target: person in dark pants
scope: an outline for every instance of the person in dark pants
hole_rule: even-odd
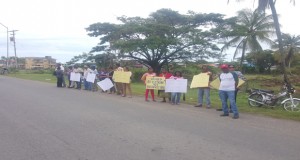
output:
[[[63,78],[64,74],[60,67],[57,67],[56,73],[57,81],[57,87],[63,87]]]

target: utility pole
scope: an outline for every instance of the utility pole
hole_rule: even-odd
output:
[[[15,32],[19,30],[11,30],[13,31],[8,31],[13,33],[11,34],[12,38],[11,36],[10,40],[13,41],[14,45],[15,61],[15,65],[17,65],[14,67],[18,68],[18,63],[16,49],[15,33]]]
[[[6,64],[6,68],[10,67],[9,66],[8,62],[9,60],[9,42],[8,44],[9,40],[9,36],[8,31],[9,33],[8,29],[9,28],[1,23],[0,24],[1,25],[7,29],[7,55]]]

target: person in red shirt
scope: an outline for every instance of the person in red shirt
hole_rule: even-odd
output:
[[[160,102],[166,102],[166,98],[168,98],[170,102],[171,98],[171,97],[170,93],[165,93],[165,90],[159,90],[158,92],[158,96],[164,99]],[[165,79],[169,79],[172,75],[172,74],[168,72],[165,68],[162,68],[161,73],[160,72],[159,77],[165,77]]]

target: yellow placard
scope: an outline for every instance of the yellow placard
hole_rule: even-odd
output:
[[[164,90],[165,90],[165,86],[166,82],[165,81],[165,77],[155,77],[147,76],[146,79],[145,83],[146,85],[146,89]]]
[[[195,88],[204,87],[208,87],[209,85],[209,75],[206,73],[200,73],[202,74],[194,75],[194,76],[192,80],[190,88]]]
[[[219,89],[220,85],[220,79],[218,78],[216,79],[210,83],[210,85],[212,88]],[[237,87],[239,87],[245,83],[245,81],[239,78],[239,82]]]
[[[130,81],[131,73],[129,72],[118,71],[114,71],[113,78],[114,81],[120,83],[130,83]]]

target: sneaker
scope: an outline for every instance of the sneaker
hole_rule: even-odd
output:
[[[222,107],[221,109],[216,109],[216,111],[223,111]]]
[[[210,109],[211,107],[212,106],[208,105],[207,104],[206,109]]]
[[[156,102],[156,100],[153,100],[153,102]]]
[[[224,113],[220,115],[222,117],[229,116],[229,114],[226,114]]]
[[[146,99],[145,101],[148,102],[150,101]]]
[[[231,118],[236,119],[240,118],[239,117],[239,115],[235,115]]]
[[[198,104],[200,105],[196,105],[193,107],[202,107],[202,104]]]

